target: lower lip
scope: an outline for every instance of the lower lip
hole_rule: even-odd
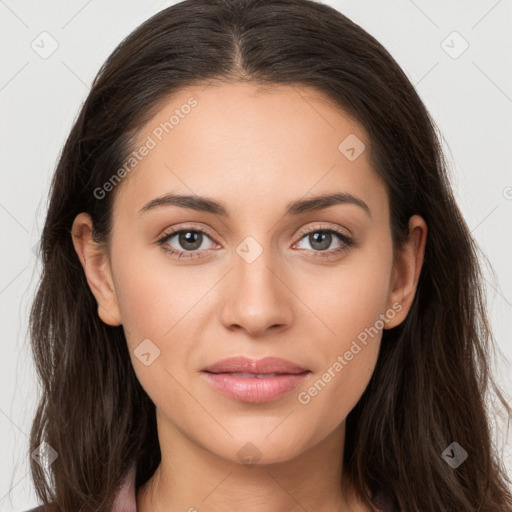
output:
[[[299,374],[286,374],[265,378],[238,377],[228,373],[224,373],[216,374],[207,372],[203,372],[210,384],[216,389],[225,395],[236,400],[252,403],[262,403],[276,399],[296,388],[311,372],[306,372]]]

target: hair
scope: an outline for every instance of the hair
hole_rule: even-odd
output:
[[[30,341],[42,391],[30,434],[30,452],[46,441],[59,455],[46,470],[30,458],[31,472],[37,494],[43,503],[62,511],[109,510],[120,482],[135,464],[137,488],[149,479],[161,461],[154,404],[141,386],[132,367],[123,327],[105,325],[97,315],[97,306],[72,242],[71,229],[76,214],[86,212],[92,216],[95,240],[108,246],[115,190],[99,200],[94,194],[125,162],[141,129],[171,96],[186,86],[246,82],[264,86],[306,86],[314,88],[366,128],[369,139],[368,153],[373,170],[384,180],[389,198],[391,231],[395,252],[408,238],[408,220],[415,213],[425,218],[429,231],[417,292],[408,315],[400,325],[383,332],[378,362],[366,390],[347,418],[343,466],[351,482],[370,507],[379,495],[400,511],[506,512],[512,508],[506,472],[495,452],[486,400],[491,389],[510,419],[512,412],[491,376],[488,357],[495,344],[487,316],[479,251],[453,197],[438,130],[419,96],[398,64],[377,40],[334,8],[312,0],[186,0],[164,9],[144,22],[119,44],[100,69],[61,152],[51,185],[49,205],[41,239],[42,272],[30,313]],[[457,441],[470,456],[454,470],[440,455],[452,441]]]

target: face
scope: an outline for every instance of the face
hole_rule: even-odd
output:
[[[160,421],[203,449],[232,461],[240,461],[240,449],[254,450],[261,463],[281,462],[304,452],[343,426],[346,417],[362,395],[375,368],[383,328],[391,328],[403,320],[411,302],[421,264],[424,230],[398,260],[393,258],[388,199],[384,182],[369,165],[370,140],[363,128],[340,109],[333,106],[314,89],[297,87],[259,88],[248,83],[184,89],[166,103],[140,133],[136,159],[115,191],[112,234],[106,266],[89,267],[89,282],[99,304],[98,313],[107,324],[124,326],[133,366],[140,383],[156,405]],[[235,355],[257,360],[270,356],[284,359],[308,371],[300,378],[271,377],[261,386],[282,391],[239,395],[220,392],[203,368]],[[246,377],[221,379],[235,390],[246,389]],[[193,196],[180,205],[170,199],[153,201],[167,195]],[[337,199],[321,204],[312,198],[337,194]],[[221,204],[206,209],[200,197]],[[88,253],[75,242],[83,264]],[[78,217],[73,230],[80,229]]]

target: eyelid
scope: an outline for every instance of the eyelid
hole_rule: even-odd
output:
[[[341,235],[346,238],[353,238],[349,230],[343,231],[341,227],[335,226],[329,226],[319,223],[315,223],[317,224],[309,225],[300,229],[297,235],[300,238],[307,234],[311,233],[313,231],[333,231]]]
[[[296,236],[300,238],[314,230],[320,230],[327,231],[331,230],[348,238],[352,237],[350,230],[345,228],[345,232],[342,228],[335,226],[330,226],[323,224],[317,222],[317,223],[303,227],[297,232]],[[215,240],[216,237],[212,233],[209,228],[202,225],[199,227],[195,225],[191,225],[185,224],[186,225],[181,225],[177,228],[171,228],[168,230],[164,230],[164,233],[158,237],[157,241],[165,237],[188,229],[206,233],[211,238]]]
[[[198,226],[196,225],[191,225],[185,224],[180,226],[176,228],[170,228],[164,231],[162,235],[158,237],[157,242],[171,235],[173,235],[186,230],[195,231],[204,233],[209,236],[212,240],[216,241],[214,236],[211,230],[203,225]]]

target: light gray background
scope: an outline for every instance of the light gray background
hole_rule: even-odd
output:
[[[28,439],[37,390],[26,335],[28,310],[40,269],[32,248],[38,242],[45,213],[48,187],[59,153],[94,76],[103,62],[119,42],[150,15],[175,2],[147,1],[28,1],[0,0],[0,34],[2,53],[0,72],[0,144],[1,150],[0,227],[1,261],[0,284],[1,317],[0,376],[0,512],[24,510],[37,504],[28,471]],[[512,359],[510,336],[512,325],[512,174],[511,170],[512,152],[512,0],[455,1],[397,0],[389,1],[325,1],[345,14],[377,38],[393,55],[417,89],[443,134],[445,147],[452,171],[452,181],[456,196],[469,226],[496,271],[496,279],[486,270],[489,305],[495,337],[501,350],[496,359],[498,381],[510,401],[511,380],[506,359]],[[510,474],[512,470],[512,435],[502,428],[496,431],[496,439]],[[58,49],[45,60],[30,45],[40,43],[42,31],[47,31],[58,43]],[[457,57],[466,40],[470,46]]]

